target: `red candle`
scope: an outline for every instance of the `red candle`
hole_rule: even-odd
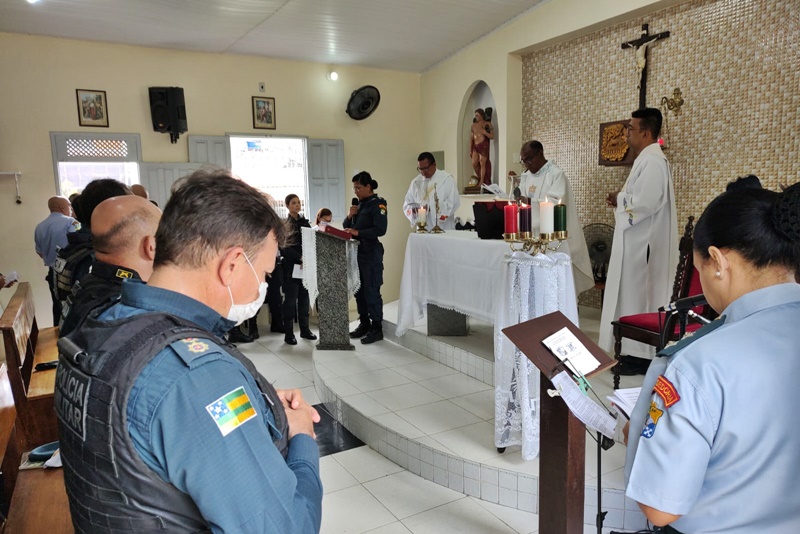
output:
[[[510,203],[504,207],[504,223],[505,233],[518,233],[517,209],[517,205],[513,203]]]
[[[519,231],[523,233],[532,231],[532,215],[531,206],[522,204],[519,208]]]

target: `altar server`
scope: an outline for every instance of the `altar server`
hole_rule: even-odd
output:
[[[675,198],[669,164],[658,143],[662,120],[661,112],[653,107],[634,111],[628,127],[627,137],[629,146],[637,155],[630,173],[621,191],[607,194],[606,204],[614,209],[615,227],[601,318],[599,345],[605,350],[611,350],[613,341],[612,322],[623,316],[655,311],[669,302],[678,261],[678,240]],[[628,356],[623,361],[621,374],[643,374],[654,355],[654,347],[624,338],[621,352]]]
[[[443,170],[438,170],[434,156],[429,152],[423,152],[418,157],[418,164],[417,169],[419,173],[412,181],[406,195],[403,207],[404,213],[413,226],[417,221],[418,212],[419,208],[424,208],[428,231],[437,224],[436,211],[436,201],[438,197],[438,225],[445,230],[455,229],[455,225],[453,216],[461,204],[455,180],[451,174]]]

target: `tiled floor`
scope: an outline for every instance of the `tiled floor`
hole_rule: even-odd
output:
[[[300,339],[297,346],[285,345],[282,335],[268,333],[268,328],[261,328],[265,334],[254,343],[239,346],[260,371],[280,388],[299,387],[311,405],[321,401],[314,386],[314,369],[330,389],[360,413],[409,439],[406,445],[408,452],[417,442],[423,450],[440,451],[482,464],[500,468],[502,472],[538,475],[538,461],[522,462],[518,450],[510,448],[501,456],[493,446],[493,394],[490,386],[419,354],[388,341],[366,346],[356,343],[356,351],[314,351],[313,343]],[[538,518],[536,514],[477,499],[413,474],[366,446],[322,457],[321,466],[324,489],[322,532],[327,534],[350,533],[529,533],[538,532]],[[615,446],[603,456],[603,487],[621,488],[624,448]],[[589,487],[596,474],[596,451],[593,440],[587,443],[586,477]],[[597,330],[597,319],[582,313],[582,327],[587,331]],[[593,384],[601,393],[611,389],[610,374]],[[587,491],[586,502],[591,502],[597,496]],[[584,532],[596,532],[594,525],[587,525]],[[623,383],[623,388],[635,385],[635,380]],[[587,512],[587,523],[594,520]]]

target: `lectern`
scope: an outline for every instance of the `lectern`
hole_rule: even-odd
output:
[[[350,342],[349,331],[349,297],[347,267],[349,263],[347,259],[347,246],[348,240],[330,233],[322,232],[316,232],[316,254],[317,284],[319,295],[317,301],[317,307],[319,315],[319,341],[315,347],[320,350],[356,350]]]

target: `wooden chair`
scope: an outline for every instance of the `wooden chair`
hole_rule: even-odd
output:
[[[614,379],[614,389],[619,389],[621,347],[623,338],[629,339],[650,345],[660,350],[670,341],[678,339],[679,333],[678,314],[673,312],[651,312],[621,317],[612,323],[615,341],[614,348],[614,356],[618,363],[613,367]],[[693,265],[693,225],[694,217],[690,216],[679,244],[679,259],[671,298],[672,302],[685,297],[702,293],[699,276]],[[697,322],[693,322],[686,325],[686,333],[693,332],[703,325]],[[707,315],[709,309],[699,306],[692,310],[701,315]]]
[[[23,449],[28,450],[42,444],[58,440],[58,430],[53,401],[56,369],[34,371],[36,364],[58,360],[57,340],[58,336],[58,327],[52,327],[39,331],[35,314],[32,291],[29,282],[18,283],[17,289],[0,319],[0,324],[8,368],[8,373],[17,413],[17,431],[21,433]]]

